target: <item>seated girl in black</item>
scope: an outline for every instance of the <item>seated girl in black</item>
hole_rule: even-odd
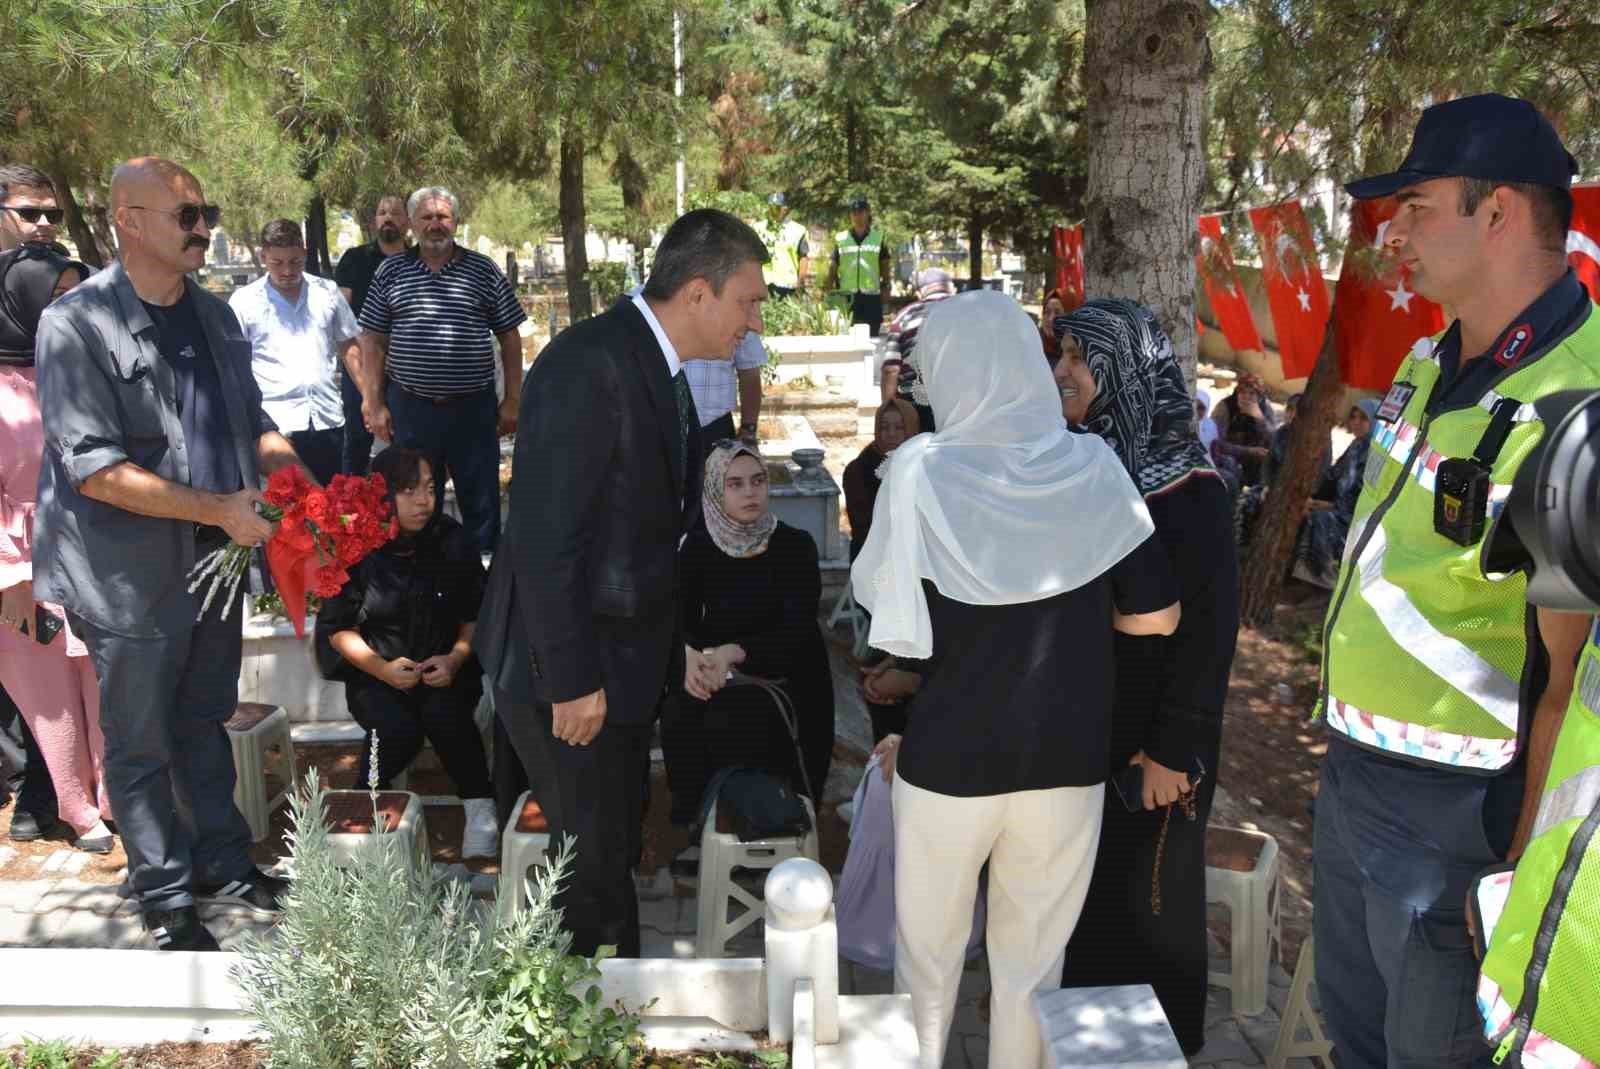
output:
[[[834,732],[834,706],[830,666],[816,616],[821,595],[817,548],[808,534],[777,521],[768,509],[767,471],[763,460],[753,448],[734,442],[717,447],[707,459],[703,501],[706,524],[689,535],[680,551],[685,641],[705,651],[711,662],[699,684],[708,700],[678,689],[663,708],[661,735],[672,800],[672,821],[687,826],[697,819],[704,790],[715,771],[732,766],[769,768],[793,776],[797,788],[803,789],[793,744],[770,696],[756,686],[724,686],[730,670],[778,682],[794,704],[806,775],[814,791],[821,793],[831,761]]]
[[[392,446],[374,459],[371,470],[386,480],[399,528],[396,538],[351,569],[351,578],[337,596],[324,603],[317,617],[316,638],[319,661],[326,675],[344,680],[351,716],[369,733],[360,758],[358,785],[367,785],[372,733],[378,735],[378,786],[383,790],[416,758],[426,737],[456,785],[466,811],[463,857],[496,857],[498,830],[484,748],[472,716],[481,692],[481,673],[469,648],[485,579],[476,546],[457,521],[435,511],[434,475],[426,457],[413,450]]]

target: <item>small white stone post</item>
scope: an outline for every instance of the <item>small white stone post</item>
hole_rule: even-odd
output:
[[[765,882],[765,940],[769,1036],[779,1043],[793,1039],[795,983],[800,980],[810,980],[815,1002],[813,1019],[817,1044],[835,1044],[839,1038],[837,929],[831,877],[819,863],[807,858],[790,858],[772,869]]]

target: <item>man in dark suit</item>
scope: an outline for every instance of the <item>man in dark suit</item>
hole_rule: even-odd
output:
[[[509,515],[478,621],[476,646],[495,691],[496,710],[525,767],[557,848],[567,833],[576,837],[575,865],[557,900],[579,954],[611,943],[623,957],[639,954],[638,905],[630,871],[638,854],[651,720],[668,681],[682,671],[686,687],[700,695],[719,685],[680,637],[677,548],[699,510],[704,461],[692,398],[679,361],[687,359],[729,359],[747,331],[760,331],[766,250],[755,232],[731,215],[706,208],[681,216],[663,237],[644,291],[561,333],[538,357],[522,393]]]

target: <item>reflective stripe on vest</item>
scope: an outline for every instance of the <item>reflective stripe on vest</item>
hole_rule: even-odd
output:
[[[875,225],[859,242],[848,228],[834,236],[839,266],[838,284],[841,291],[849,293],[878,293],[880,289],[880,260],[885,236]]]
[[[1520,1055],[1520,1069],[1600,1069],[1594,1061],[1536,1029],[1530,1029],[1530,1033]],[[1516,1010],[1506,1001],[1500,986],[1481,973],[1476,995],[1479,1010],[1485,1022],[1484,1035],[1491,1040],[1505,1033]]]
[[[1492,775],[1515,762],[1521,733],[1531,611],[1525,602],[1525,574],[1487,575],[1482,564],[1521,462],[1534,450],[1544,429],[1530,401],[1556,390],[1600,386],[1600,315],[1593,316],[1549,351],[1508,373],[1474,403],[1429,415],[1426,408],[1442,374],[1431,341],[1418,342],[1394,380],[1413,388],[1400,412],[1376,425],[1363,486],[1327,618],[1321,704],[1331,729],[1356,743],[1413,761]],[[1490,469],[1489,524],[1478,544],[1465,548],[1435,532],[1432,521],[1437,468],[1446,457],[1471,457],[1489,424],[1491,409],[1504,397],[1519,402],[1508,437]]]
[[[1600,626],[1598,622],[1580,658],[1579,674],[1553,750],[1535,827],[1508,889],[1503,886],[1507,873],[1496,873],[1482,881],[1476,893],[1488,943],[1476,992],[1488,1039],[1502,1055],[1518,1054],[1515,1064],[1566,1069],[1593,1069],[1600,1058],[1600,1015],[1594,1012],[1594,976],[1600,972],[1600,909],[1600,789]]]

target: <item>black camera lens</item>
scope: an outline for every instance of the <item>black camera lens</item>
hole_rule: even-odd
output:
[[[1600,393],[1582,390],[1557,392],[1533,402],[1546,431],[1539,444],[1519,468],[1507,506],[1516,535],[1533,562],[1527,593],[1528,601],[1547,608],[1577,612],[1593,612],[1600,607]]]

